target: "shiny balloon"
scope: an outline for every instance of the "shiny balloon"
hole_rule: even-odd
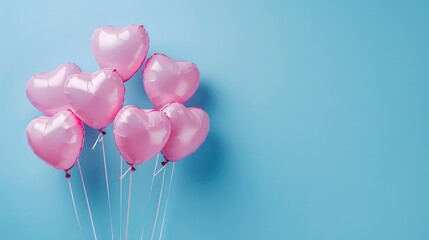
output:
[[[118,149],[126,161],[130,164],[140,164],[150,159],[161,151],[168,139],[171,130],[170,123],[166,115],[160,111],[152,110],[143,110],[135,106],[125,106],[120,111],[116,117],[114,123],[114,138]]]
[[[32,76],[28,81],[26,87],[26,93],[27,97],[34,106],[46,115],[51,116],[63,110],[70,109],[67,98],[64,92],[64,84],[68,77],[72,74],[81,72],[81,69],[76,65],[72,63],[65,63],[60,65],[51,72],[37,74]]]
[[[64,91],[66,93],[71,109],[84,123],[93,128],[101,130],[107,126],[111,122],[112,122],[119,110],[121,109],[124,98],[125,88],[121,77],[114,69],[106,68],[93,73],[80,73],[71,75],[67,80],[65,84]]]
[[[148,59],[143,72],[143,82],[146,93],[149,99],[156,109],[160,109],[165,105],[171,102],[178,102],[183,104],[191,98],[197,90],[200,80],[200,73],[196,65],[190,62],[182,61],[175,61],[162,54],[156,54]]]
[[[210,120],[208,114],[200,108],[187,108],[182,104],[174,102],[166,106],[166,107],[161,110],[169,117],[171,126],[171,133],[169,138],[162,151],[163,156],[170,161],[177,161],[195,152],[205,140],[210,129]]]
[[[95,57],[101,68],[115,68],[122,77],[124,81],[128,80],[136,73],[143,63],[147,54],[149,46],[149,38],[146,31],[142,25],[129,25],[123,28],[119,28],[112,26],[105,26],[97,28],[92,35],[92,47]]]
[[[38,157],[50,166],[60,170],[67,170],[73,167],[82,149],[84,141],[84,130],[82,122],[69,110],[63,110],[51,117],[42,116],[34,119],[27,125],[27,138],[29,146]]]

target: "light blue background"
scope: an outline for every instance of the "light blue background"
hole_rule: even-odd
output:
[[[24,87],[31,74],[48,71],[65,61],[75,62],[86,71],[95,71],[97,67],[90,45],[91,33],[96,27],[109,24],[121,26],[133,23],[145,25],[151,39],[150,54],[157,52],[197,63],[202,74],[200,89],[188,105],[201,106],[208,111],[212,120],[212,128],[208,139],[198,152],[177,164],[164,238],[177,240],[250,239],[429,239],[429,27],[429,1],[227,1],[170,0],[120,1],[16,1],[2,2],[0,53],[1,100],[0,239],[80,239],[64,174],[49,167],[36,158],[26,144],[25,127],[32,118],[41,114],[26,100]],[[100,146],[94,152],[89,149],[97,135],[96,130],[88,129],[81,159],[99,239],[109,239],[106,196]],[[154,160],[136,169],[131,210],[130,239],[139,239],[141,227],[145,223],[148,240],[159,188],[159,177],[155,186],[154,197],[148,202],[147,197]],[[118,155],[109,126],[106,145],[114,208],[114,225],[118,225]],[[127,83],[126,103],[147,107],[151,106],[144,94],[140,73]],[[86,237],[91,240],[91,231],[77,168],[70,172]]]

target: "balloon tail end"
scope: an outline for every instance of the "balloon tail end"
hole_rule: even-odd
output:
[[[165,162],[161,162],[162,166],[164,166],[169,162],[171,161],[167,159],[165,159],[166,161]]]

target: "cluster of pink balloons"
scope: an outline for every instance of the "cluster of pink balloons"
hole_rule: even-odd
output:
[[[26,94],[32,104],[46,115],[34,119],[27,125],[27,137],[29,146],[41,160],[58,169],[68,171],[76,162],[84,144],[84,130],[83,123],[104,133],[103,129],[113,121],[114,125],[114,139],[117,147],[123,157],[131,165],[144,163],[161,151],[166,161],[177,161],[194,152],[205,140],[210,128],[210,121],[206,112],[199,108],[187,108],[183,104],[192,97],[199,85],[200,74],[196,64],[183,61],[175,61],[163,54],[155,54],[146,61],[143,73],[143,82],[146,93],[155,109],[141,109],[136,106],[123,106],[125,89],[124,82],[130,79],[144,63],[149,47],[149,39],[146,31],[142,25],[130,25],[123,28],[108,26],[100,27],[93,32],[92,39],[93,51],[101,70],[91,73],[82,72],[78,66],[72,63],[63,63],[51,72],[32,75],[26,86]]]

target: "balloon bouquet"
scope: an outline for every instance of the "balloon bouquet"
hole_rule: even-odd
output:
[[[149,47],[149,39],[146,31],[142,25],[130,25],[123,28],[108,26],[100,27],[92,33],[92,46],[95,57],[101,69],[92,73],[82,72],[78,66],[72,63],[64,63],[50,72],[33,75],[28,81],[26,88],[27,97],[34,106],[46,115],[34,119],[27,125],[27,137],[29,146],[38,157],[50,166],[65,171],[79,228],[83,235],[70,180],[69,170],[77,163],[82,183],[94,237],[97,238],[80,163],[78,159],[84,143],[84,124],[99,131],[100,133],[93,147],[101,141],[109,210],[111,237],[114,238],[104,141],[105,129],[113,120],[113,137],[121,156],[120,212],[122,217],[122,178],[130,172],[129,195],[131,194],[132,175],[136,165],[141,164],[153,158],[158,154],[152,179],[163,170],[162,184],[151,239],[154,238],[163,189],[166,166],[172,161],[171,183],[174,172],[174,163],[196,151],[205,140],[210,128],[210,120],[206,112],[200,108],[187,107],[183,104],[191,98],[198,88],[200,77],[199,70],[195,64],[183,61],[175,61],[162,54],[155,54],[148,59],[143,69],[143,84],[146,93],[155,109],[141,109],[136,106],[123,106],[125,89],[124,82],[130,79],[144,63]],[[165,159],[160,170],[156,172],[159,154],[162,154]],[[125,240],[128,236],[130,198],[128,198],[128,207]],[[127,172],[122,172],[122,157],[129,166]],[[159,238],[161,240],[165,216],[164,212]],[[120,238],[122,238],[122,222],[120,228]],[[165,209],[168,203],[168,193]]]

